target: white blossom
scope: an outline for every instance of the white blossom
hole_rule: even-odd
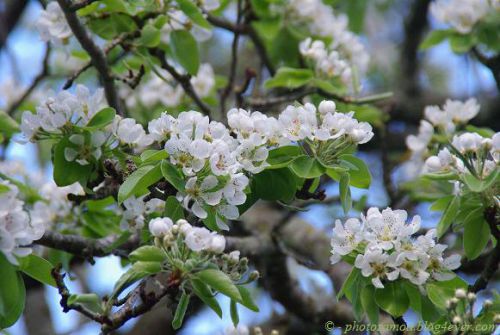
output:
[[[36,26],[38,30],[43,41],[50,41],[54,43],[61,44],[66,44],[68,40],[72,35],[72,31],[67,22],[63,12],[59,5],[56,1],[50,1],[45,9],[41,11],[40,16],[36,22]]]
[[[430,10],[433,16],[438,20],[451,26],[460,33],[465,34],[469,33],[473,29],[474,25],[491,11],[496,9],[490,7],[490,4],[488,0],[438,0],[430,4]]]
[[[158,237],[162,237],[169,233],[172,228],[173,224],[172,220],[170,218],[166,217],[158,217],[160,218],[155,218],[150,221],[149,224],[149,230],[153,236]]]

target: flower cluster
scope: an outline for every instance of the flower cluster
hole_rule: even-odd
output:
[[[144,225],[146,218],[150,215],[154,213],[159,213],[163,212],[165,205],[164,201],[155,198],[145,201],[146,196],[138,197],[132,196],[124,201],[123,204],[124,209],[121,211],[121,215],[120,228],[123,230],[131,229],[129,230],[140,230]]]
[[[361,270],[362,276],[371,278],[372,284],[378,288],[384,288],[383,281],[394,281],[401,277],[419,286],[423,285],[428,281],[433,279],[440,281],[452,279],[454,274],[450,271],[460,267],[460,255],[454,255],[444,258],[443,253],[447,246],[435,243],[436,229],[431,229],[423,236],[413,237],[420,227],[420,217],[416,216],[407,224],[407,212],[403,210],[393,210],[389,208],[385,209],[381,212],[376,208],[370,208],[365,216],[361,214],[361,220],[354,218],[348,219],[343,226],[340,220],[336,221],[331,242],[332,250],[331,261],[333,265],[345,257],[355,259],[354,266]]]
[[[431,3],[430,10],[434,17],[441,22],[448,24],[461,34],[467,34],[473,29],[474,25],[484,18],[487,14],[500,8],[498,1],[494,0],[438,0],[438,1]]]
[[[342,59],[338,51],[326,47],[324,42],[320,40],[312,40],[310,37],[300,43],[299,48],[300,53],[306,59],[310,60],[316,72],[316,75],[328,79],[336,77],[339,77],[345,85],[351,85],[353,81],[351,68],[345,59]]]
[[[41,222],[34,220],[30,222],[30,218],[28,212],[24,210],[24,202],[19,199],[19,190],[17,186],[6,180],[0,179],[0,250],[12,264],[18,264],[16,256],[21,257],[29,255],[33,250],[29,247],[25,247],[34,241],[41,238],[45,231],[45,225]]]
[[[437,155],[431,156],[425,161],[424,172],[436,173],[443,172],[453,172],[458,174],[462,174],[468,172],[482,179],[486,177],[495,170],[500,162],[500,133],[496,133],[492,138],[485,138],[476,133],[462,133],[464,134],[454,136],[451,144],[454,154],[447,147],[441,149]]]
[[[52,134],[63,134],[69,125],[85,126],[89,121],[104,105],[104,99],[103,90],[99,89],[92,95],[88,88],[82,85],[77,85],[75,95],[67,91],[62,91],[55,95],[52,92],[36,109],[36,113],[27,112],[23,113],[20,128],[22,132],[28,140],[32,141],[48,137]]]
[[[159,217],[152,219],[149,223],[149,230],[155,240],[155,245],[160,248],[164,248],[167,252],[167,265],[173,268],[177,267],[175,259],[185,262],[185,264],[189,263],[189,270],[195,270],[204,266],[207,261],[214,262],[219,266],[222,271],[228,274],[233,281],[239,280],[248,269],[246,258],[240,258],[240,251],[233,251],[227,254],[224,253],[226,241],[224,236],[210,231],[203,227],[197,227],[193,226],[183,219],[179,219],[174,223],[169,217]]]
[[[340,152],[343,147],[365,143],[373,137],[372,127],[367,123],[359,122],[353,118],[353,113],[345,114],[336,112],[334,101],[322,101],[318,108],[309,103],[302,106],[289,106],[276,118],[267,116],[259,112],[251,112],[241,109],[232,109],[227,113],[229,129],[220,122],[210,121],[208,117],[194,111],[183,112],[176,118],[164,113],[157,119],[151,121],[148,126],[151,138],[160,143],[165,142],[165,148],[168,153],[170,163],[181,169],[186,179],[185,190],[178,193],[178,199],[199,218],[207,219],[209,207],[215,208],[217,224],[222,229],[228,229],[223,219],[236,219],[239,215],[237,207],[246,201],[245,189],[249,182],[247,173],[259,173],[268,166],[267,160],[269,148],[307,140],[316,148],[328,142],[330,149]]]
[[[345,61],[352,70],[345,73],[356,71],[363,74],[367,69],[369,60],[369,56],[365,48],[357,35],[348,30],[348,20],[347,16],[343,14],[335,15],[331,6],[324,4],[322,0],[314,0],[308,1],[296,0],[288,1],[288,8],[292,16],[297,22],[297,24],[306,24],[313,35],[328,39],[332,41],[328,49],[338,52],[332,56],[332,60],[327,61],[334,63],[337,67]]]
[[[493,334],[494,330],[500,322],[500,315],[495,307],[497,304],[498,294],[495,292],[495,300],[487,299],[483,302],[480,314],[474,313],[474,304],[478,302],[476,293],[468,292],[464,289],[460,288],[455,291],[454,297],[446,301],[446,307],[448,311],[448,317],[452,324],[462,327],[462,329],[472,329],[476,325],[481,325],[486,326],[488,323]]]
[[[63,12],[57,1],[52,1],[48,3],[46,8],[42,10],[40,15],[36,23],[37,28],[43,41],[50,41],[56,44],[67,44],[69,39],[72,35],[72,32],[66,20]]]
[[[128,87],[124,86],[120,89],[120,94],[129,108],[134,108],[138,106],[142,106],[146,108],[150,108],[160,104],[166,107],[173,107],[177,106],[181,103],[185,93],[180,85],[175,85],[173,78],[169,73],[163,70],[158,69],[160,76],[155,73],[151,73],[138,87],[133,90]],[[191,83],[196,94],[201,98],[208,97],[212,92],[215,86],[215,75],[212,67],[208,62],[200,65],[197,75],[191,78]]]
[[[411,157],[407,167],[411,169],[413,175],[417,175],[421,173],[426,158],[433,152],[428,149],[433,147],[435,135],[442,135],[448,139],[462,126],[475,117],[478,113],[480,107],[473,97],[464,102],[452,100],[447,100],[442,108],[435,106],[427,106],[424,111],[425,120],[421,120],[418,135],[409,135],[406,139],[406,143],[411,152]]]

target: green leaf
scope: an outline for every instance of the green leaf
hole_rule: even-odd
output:
[[[255,312],[259,312],[259,308],[258,307],[254,302],[250,293],[244,286],[240,285],[236,285],[236,286],[239,291],[242,298],[242,302],[241,300],[240,304]]]
[[[475,44],[477,42],[476,39],[475,35],[471,34],[464,35],[457,33],[456,33],[449,36],[449,40],[450,46],[453,52],[458,53],[465,53],[469,51]]]
[[[143,262],[139,261],[134,263],[131,268],[124,273],[115,284],[114,290],[110,297],[109,301],[111,301],[115,298],[118,297],[121,292],[134,283],[143,278],[150,275],[158,273],[162,270],[161,263],[159,262]]]
[[[142,162],[145,163],[149,163],[157,161],[162,160],[168,157],[168,153],[164,150],[160,150],[148,149],[150,150],[145,150],[140,156]]]
[[[68,137],[64,137],[53,147],[53,163],[54,167],[53,172],[53,176],[55,183],[59,186],[65,186],[70,185],[76,182],[80,182],[82,185],[86,185],[87,180],[88,180],[93,168],[91,164],[85,165],[81,165],[75,161],[70,162],[66,160],[64,152],[66,147],[71,146]]]
[[[490,238],[490,231],[488,223],[485,221],[482,208],[478,208],[468,214],[464,221],[464,226],[463,245],[465,254],[467,258],[471,260],[477,258],[481,253],[487,245]]]
[[[0,329],[4,329],[11,326],[21,317],[25,304],[25,297],[26,293],[24,283],[21,274],[16,271],[13,265],[9,263],[2,253],[0,253],[0,267],[1,271],[0,280]]]
[[[266,169],[274,169],[286,167],[295,159],[302,154],[301,149],[297,146],[283,146],[278,148],[270,150],[268,155],[267,162],[270,166]]]
[[[401,316],[408,310],[410,302],[408,296],[406,292],[399,282],[386,282],[384,289],[375,289],[375,300],[378,306],[393,316]]]
[[[238,302],[242,303],[242,297],[238,289],[231,280],[226,274],[219,270],[213,269],[206,269],[201,271],[194,274],[194,278],[201,280],[203,282],[217,291],[225,295]]]
[[[424,50],[432,47],[441,43],[442,42],[451,35],[451,31],[449,30],[432,30],[426,37],[419,47],[420,50]]]
[[[128,33],[136,30],[137,26],[133,19],[129,16],[125,14],[119,13],[112,13],[103,18],[97,18],[93,17],[87,24],[91,31],[100,37],[106,40],[111,40],[117,36],[122,33]]]
[[[363,160],[355,156],[348,154],[340,155],[339,159],[344,162],[352,165],[357,169],[349,169],[348,173],[350,178],[350,185],[355,187],[367,189],[370,186],[372,177],[370,172],[367,166]]]
[[[500,173],[500,169],[496,168],[493,172],[489,173],[491,174],[483,180],[480,180],[470,174],[465,174],[463,178],[464,181],[471,191],[477,193],[483,192],[495,183],[499,182]]]
[[[165,203],[165,207],[164,216],[166,216],[170,218],[175,222],[180,219],[184,219],[184,210],[182,206],[175,196],[169,196],[166,201]]]
[[[189,304],[190,296],[183,291],[180,299],[176,309],[172,323],[172,326],[174,330],[178,329],[182,326],[183,320]]]
[[[379,309],[375,300],[374,295],[374,291],[375,291],[374,287],[370,285],[367,285],[362,288],[360,295],[360,300],[362,307],[369,319],[372,324],[378,324],[379,318]]]
[[[129,256],[130,261],[135,262],[139,261],[148,262],[163,262],[166,258],[165,252],[161,249],[155,246],[146,245],[141,247],[140,247],[132,252]]]
[[[24,257],[19,259],[19,270],[20,270],[34,279],[40,282],[51,286],[56,287],[56,284],[51,274],[53,267],[51,263],[43,258],[33,254]]]
[[[196,24],[204,28],[210,29],[211,27],[210,23],[208,22],[202,14],[198,6],[197,6],[192,2],[189,0],[176,0],[176,1],[180,8],[183,13],[188,17]]]
[[[127,178],[124,182],[120,187],[118,193],[118,202],[121,203],[128,198],[133,195],[140,195],[148,193],[148,187],[152,185],[160,180],[162,176],[162,172],[159,163],[155,165],[149,165],[143,166],[139,168],[130,175]]]
[[[270,79],[265,82],[265,88],[269,89],[272,88],[278,87],[297,88],[306,85],[314,78],[314,74],[312,70],[306,69],[298,69],[285,67],[281,67],[277,72],[274,77]]]
[[[467,289],[467,283],[462,279],[457,276],[455,278],[447,281],[437,281],[426,284],[426,289],[428,297],[432,302],[435,305],[441,309],[445,310],[447,300],[451,299],[455,294],[455,290],[459,288]]]
[[[271,201],[276,201],[280,200],[286,202],[290,201],[294,198],[296,190],[295,175],[287,168],[280,168],[282,169],[269,170],[265,170],[254,176],[252,186],[252,191],[255,197],[259,199]]]
[[[346,293],[348,291],[352,288],[353,284],[357,281],[361,274],[360,270],[356,268],[353,268],[344,282],[341,288],[337,294],[337,300],[340,300]]]
[[[439,238],[443,236],[449,228],[456,216],[457,215],[460,204],[460,197],[455,195],[449,203],[440,220],[437,225],[437,237]]]
[[[198,71],[200,63],[198,46],[195,39],[188,31],[182,30],[175,30],[170,33],[171,49],[174,57],[177,61],[188,73],[192,75],[196,75]]]
[[[339,190],[341,203],[345,214],[347,214],[350,210],[352,206],[352,201],[351,194],[349,186],[349,181],[350,179],[349,174],[345,173],[344,172],[341,176],[339,183]]]
[[[184,191],[185,187],[185,182],[183,176],[176,167],[174,167],[171,163],[166,160],[163,160],[161,164],[161,171],[164,178],[173,186],[179,191]]]
[[[437,200],[431,205],[429,209],[432,211],[443,211],[448,207],[449,203],[453,200],[455,196],[451,195],[450,196],[446,196],[441,198]]]
[[[150,48],[155,47],[159,45],[161,40],[161,31],[157,28],[151,24],[146,24],[141,31],[141,35],[138,41],[141,46],[150,47]]]
[[[5,112],[4,111],[0,111],[0,132],[9,137],[13,134],[19,132],[19,124]]]
[[[290,165],[290,169],[299,177],[309,179],[315,178],[320,176],[325,173],[325,168],[314,158],[307,156],[303,155],[296,158]]]
[[[235,328],[238,324],[239,322],[239,315],[236,302],[233,300],[231,300],[230,305],[230,311],[231,319],[233,323],[233,324]]]
[[[84,306],[96,313],[103,313],[104,311],[101,300],[96,294],[92,293],[90,294],[73,294],[69,296],[68,301],[68,305],[79,304]]]
[[[213,293],[211,291],[209,287],[200,280],[195,278],[190,279],[193,289],[194,293],[208,306],[222,319],[222,310],[217,300],[213,297]]]
[[[116,111],[112,108],[110,107],[106,107],[95,114],[89,121],[86,127],[87,128],[91,128],[95,129],[102,128],[111,123],[112,123],[116,115]]]

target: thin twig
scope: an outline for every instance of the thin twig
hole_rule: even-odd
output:
[[[14,102],[11,105],[7,111],[7,115],[12,115],[15,111],[28,97],[39,84],[49,73],[49,61],[51,50],[50,46],[47,42],[45,54],[43,59],[42,68],[41,72],[36,76],[31,84],[23,94]]]
[[[99,0],[81,0],[73,3],[69,6],[69,9],[72,11],[76,11],[89,5]]]
[[[195,91],[192,85],[190,80],[191,76],[187,74],[181,74],[172,66],[168,63],[166,59],[165,54],[161,49],[150,49],[155,56],[160,60],[161,67],[171,74],[174,79],[180,84],[188,96],[190,96],[196,105],[200,108],[203,113],[209,116],[212,114],[210,109],[201,99]]]
[[[124,115],[119,101],[117,92],[114,83],[114,79],[112,75],[106,59],[106,55],[101,48],[96,45],[78,18],[75,12],[70,9],[70,4],[65,0],[57,0],[64,13],[67,21],[73,33],[82,46],[90,56],[92,63],[99,73],[103,82],[104,89],[108,104],[116,110],[118,114]]]

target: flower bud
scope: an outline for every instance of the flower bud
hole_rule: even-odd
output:
[[[212,237],[208,250],[214,253],[220,254],[221,253],[224,251],[226,243],[224,236],[220,235],[216,235]]]
[[[459,299],[463,299],[466,298],[466,294],[467,294],[465,290],[463,289],[457,289],[455,292],[455,297]]]
[[[486,308],[491,308],[489,307],[493,306],[493,304],[492,300],[488,299],[487,298],[484,302],[483,307]]]
[[[168,234],[163,237],[163,245],[165,248],[169,248],[172,244],[172,239],[170,234]]]
[[[154,245],[159,248],[163,247],[162,246],[162,240],[160,238],[156,237],[154,237]]]
[[[493,322],[496,324],[500,323],[500,314],[495,314],[493,318]]]
[[[169,218],[163,217],[165,218],[156,218],[152,219],[149,223],[149,229],[152,235],[156,237],[162,237],[170,231],[172,227],[173,223],[171,219]]]
[[[469,301],[470,302],[474,302],[476,299],[476,294],[472,292],[471,292],[467,294],[467,298]]]
[[[319,104],[318,109],[320,113],[321,114],[334,113],[336,109],[336,105],[334,101],[328,100],[324,100]]]
[[[176,224],[175,223],[172,227],[172,230],[171,230],[173,234],[177,234],[179,231],[179,226]]]
[[[244,258],[241,258],[239,262],[239,265],[242,267],[247,267],[248,265],[248,260],[245,256]]]
[[[253,281],[257,280],[260,276],[259,272],[257,271],[252,271],[249,275],[249,281]]]
[[[254,330],[254,334],[257,335],[263,335],[262,329],[259,327],[255,327]]]
[[[230,264],[237,264],[239,262],[240,252],[241,251],[236,250],[231,252],[230,252],[228,256]]]
[[[272,330],[271,333],[271,335],[279,335],[279,332],[276,330]]]
[[[453,317],[452,322],[454,324],[460,324],[462,322],[462,318],[459,316],[457,315]]]

